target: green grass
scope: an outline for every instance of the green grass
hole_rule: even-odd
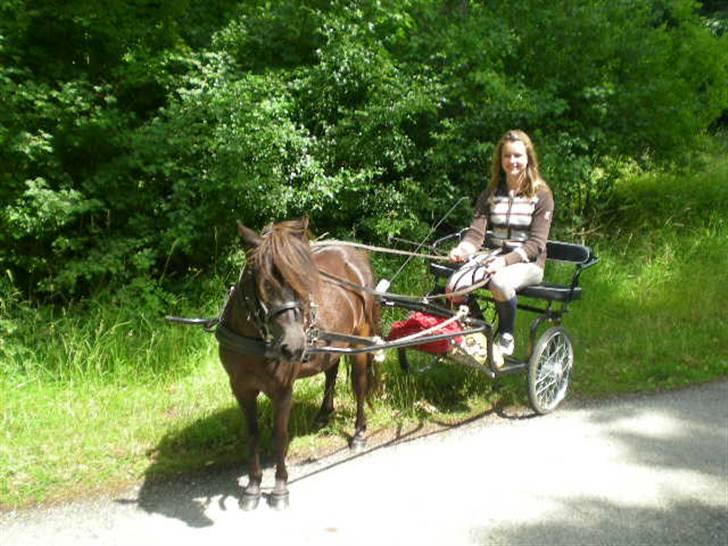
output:
[[[596,245],[602,261],[596,270],[584,274],[586,301],[575,306],[568,322],[575,324],[576,344],[582,352],[580,370],[574,381],[575,392],[584,396],[600,396],[622,392],[634,392],[677,387],[707,381],[728,374],[728,308],[725,297],[725,272],[728,266],[728,160],[722,155],[699,171],[680,175],[660,173],[625,178],[617,188],[617,198],[622,207],[621,215],[609,225],[604,238]]]
[[[165,311],[186,315],[213,315],[222,301],[225,283],[216,279],[195,295],[177,300],[144,282],[121,293],[76,306],[32,308],[7,289],[0,296],[0,504],[4,508],[55,502],[82,495],[209,468],[244,464],[246,449],[243,423],[217,359],[214,337],[195,327],[168,325],[162,318]],[[584,299],[573,304],[564,322],[574,341],[576,354],[572,398],[599,398],[621,393],[650,392],[710,381],[728,375],[728,317],[724,283],[728,262],[728,160],[722,152],[691,172],[632,174],[619,181],[612,209],[590,241],[602,261],[583,275]],[[511,377],[495,383],[464,367],[436,365],[423,372],[403,375],[392,351],[382,367],[383,390],[369,411],[370,432],[383,438],[390,434],[412,434],[433,426],[449,426],[505,405],[526,403],[525,377]],[[290,459],[301,459],[343,447],[352,431],[355,409],[344,368],[337,387],[338,412],[331,423],[320,431],[311,425],[322,395],[323,376],[296,382]],[[394,292],[422,295],[433,283],[422,263],[414,263],[394,282]],[[270,404],[261,397],[264,449],[270,455]],[[378,256],[374,263],[381,276],[391,276],[398,264]],[[414,364],[419,370],[433,363],[428,355],[413,353]],[[407,314],[400,310],[386,310],[386,324]],[[519,313],[520,340],[530,316]]]

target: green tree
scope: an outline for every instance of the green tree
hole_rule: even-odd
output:
[[[525,0],[516,11],[505,0],[279,1],[216,0],[209,2],[129,0],[63,2],[7,0],[0,5],[0,270],[8,272],[25,294],[79,296],[136,278],[156,279],[209,268],[235,244],[234,223],[236,218],[255,226],[294,215],[310,214],[316,231],[380,242],[391,233],[419,236],[461,196],[475,196],[484,183],[494,142],[506,130],[517,126],[531,133],[542,152],[544,169],[557,194],[560,226],[583,222],[609,198],[615,168],[626,161],[676,161],[728,109],[727,37],[692,0],[594,0],[554,4]],[[451,224],[462,225],[468,216],[465,209],[454,214]]]

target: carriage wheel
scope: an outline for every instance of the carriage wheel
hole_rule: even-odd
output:
[[[529,362],[528,385],[529,402],[536,413],[543,415],[553,411],[565,397],[567,392],[574,359],[572,342],[564,329],[560,327],[552,327],[545,331],[538,341]]]

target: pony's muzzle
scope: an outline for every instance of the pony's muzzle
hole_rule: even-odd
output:
[[[272,360],[277,360],[287,362],[298,362],[303,361],[306,350],[306,347],[305,337],[299,344],[298,340],[293,343],[285,339],[280,340],[267,347],[265,353],[265,357]]]

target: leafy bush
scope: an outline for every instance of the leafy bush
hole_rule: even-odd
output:
[[[728,107],[727,38],[687,0],[615,1],[599,0],[561,5],[526,0],[516,12],[503,0],[484,2],[399,0],[385,3],[314,0],[277,2],[216,0],[203,10],[191,2],[133,2],[115,0],[102,6],[80,2],[3,3],[0,21],[0,87],[6,107],[0,115],[0,271],[8,271],[25,294],[40,298],[79,297],[141,279],[166,279],[215,268],[235,246],[235,219],[259,228],[267,222],[308,213],[317,232],[378,242],[395,233],[418,238],[462,196],[473,198],[483,186],[494,142],[506,129],[520,127],[532,134],[542,154],[544,171],[556,192],[559,225],[581,230],[609,202],[617,174],[634,162],[676,162]],[[467,222],[467,206],[448,219],[455,226]]]

